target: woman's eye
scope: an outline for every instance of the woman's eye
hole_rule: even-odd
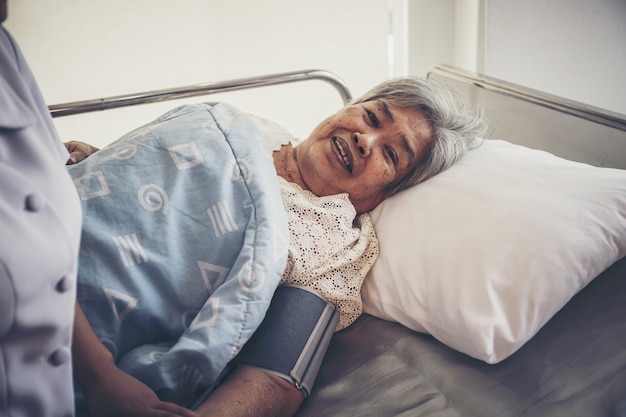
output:
[[[379,125],[379,121],[377,117],[372,111],[368,110],[366,110],[368,117],[370,121],[374,127],[378,127]]]
[[[387,147],[386,150],[388,154],[389,157],[395,166],[396,165],[398,164],[398,159],[397,155],[393,149],[389,147]]]

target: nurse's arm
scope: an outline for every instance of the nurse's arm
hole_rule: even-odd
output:
[[[74,375],[85,396],[91,417],[108,416],[127,416],[137,417],[148,416],[181,417],[199,417],[195,412],[172,403],[161,401],[151,389],[140,381],[118,369],[112,355],[100,341],[87,319],[78,302],[75,311],[75,319],[72,350]]]

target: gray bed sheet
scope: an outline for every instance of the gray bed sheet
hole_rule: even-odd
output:
[[[448,348],[430,336],[414,332],[400,325],[364,315],[348,328],[334,335],[311,396],[305,402],[297,415],[301,417],[310,416],[373,416],[477,416],[484,417],[533,416],[578,416],[583,417],[626,416],[626,257],[593,280],[541,329],[539,333],[517,352],[499,364],[489,365]]]

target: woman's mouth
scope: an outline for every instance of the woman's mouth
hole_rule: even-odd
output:
[[[350,161],[349,153],[345,151],[344,144],[337,138],[339,137],[333,137],[332,139],[345,166],[349,173],[351,174],[353,169],[352,165]]]

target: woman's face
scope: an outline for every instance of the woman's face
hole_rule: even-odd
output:
[[[295,148],[299,170],[308,189],[319,196],[347,193],[358,214],[373,210],[386,196],[384,190],[388,185],[405,176],[419,161],[431,137],[431,129],[423,113],[417,109],[394,107],[379,100],[348,106],[319,124],[307,139]]]

